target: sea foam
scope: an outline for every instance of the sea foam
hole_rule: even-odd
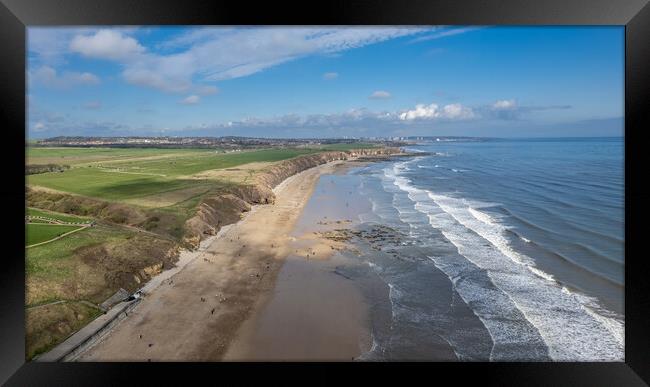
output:
[[[563,290],[550,275],[535,267],[532,259],[513,250],[504,235],[506,228],[496,219],[479,209],[485,205],[415,187],[409,179],[400,174],[409,169],[404,161],[384,170],[385,179],[405,193],[412,201],[415,209],[427,215],[431,226],[439,230],[456,248],[468,263],[450,262],[440,257],[431,257],[438,267],[450,277],[459,293],[484,322],[495,342],[494,360],[508,359],[508,346],[516,341],[534,340],[537,333],[542,337],[551,357],[556,360],[575,361],[623,360],[623,322],[614,316],[605,316],[593,307],[595,300],[577,293]],[[486,272],[492,285],[471,281],[471,266]],[[533,325],[538,332],[531,332],[527,322]],[[516,321],[518,313],[526,321]]]

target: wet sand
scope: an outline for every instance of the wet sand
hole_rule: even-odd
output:
[[[369,204],[366,199],[359,196],[355,187],[346,185],[345,174],[353,164],[349,163],[336,169],[333,174],[340,176],[323,175],[299,219],[292,234],[291,252],[280,272],[272,296],[258,306],[248,321],[243,325],[225,356],[226,360],[280,361],[284,360],[311,361],[348,361],[358,359],[371,348],[370,313],[373,306],[369,304],[368,289],[383,293],[383,299],[387,300],[387,290],[385,285],[369,277],[351,278],[349,271],[364,265],[354,258],[354,247],[343,241],[332,240],[323,236],[338,229],[348,229],[358,223],[357,214],[369,210]]]
[[[297,257],[289,257],[281,271],[272,298],[258,309],[256,313],[245,323],[223,359],[228,360],[281,361],[349,361],[357,358],[370,347],[370,336],[367,327],[367,306],[360,291],[346,278],[335,273],[336,265],[340,259],[329,259],[325,261],[312,261]]]
[[[233,339],[242,335],[243,325],[261,306],[266,305],[269,297],[276,288],[276,280],[285,259],[293,253],[294,226],[321,175],[333,172],[343,162],[335,162],[307,170],[289,178],[274,190],[277,196],[275,204],[255,206],[242,220],[227,230],[179,272],[143,296],[142,302],[103,339],[80,357],[78,361],[211,361],[222,360]],[[353,358],[361,349],[355,351],[354,346],[364,334],[363,322],[365,318],[361,297],[345,291],[345,286],[338,286],[323,277],[321,281],[314,282],[311,292],[293,291],[303,293],[306,297],[294,301],[303,306],[312,320],[320,321],[328,315],[339,316],[341,304],[326,304],[322,299],[345,301],[346,320],[341,320],[329,330],[341,332],[340,341],[328,340],[329,346],[319,345],[323,353],[295,350],[277,358],[299,357],[312,355],[316,358],[341,359]],[[300,277],[314,269],[310,267],[302,269],[290,267],[288,271],[298,270],[292,277]],[[278,305],[297,314],[300,309],[291,307],[292,303],[287,300]],[[315,298],[321,298],[321,307],[312,305]],[[252,360],[256,357],[245,355],[240,360]],[[304,330],[303,338],[311,334]],[[331,296],[330,292],[345,296]],[[278,290],[283,292],[283,285],[279,285]]]

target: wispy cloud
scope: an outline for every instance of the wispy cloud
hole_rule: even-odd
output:
[[[411,40],[410,43],[416,43],[438,39],[445,37],[457,35],[479,30],[485,28],[485,26],[475,26],[471,27],[455,28],[445,30],[431,34],[427,35],[420,36],[416,38]]]
[[[200,101],[200,97],[197,95],[190,95],[178,102],[185,105],[195,105],[199,103]]]
[[[533,112],[551,110],[559,110],[570,109],[571,105],[521,106],[515,99],[509,99],[505,100],[498,100],[488,106],[481,107],[481,112],[480,113],[483,117],[504,120],[518,120]]]
[[[378,91],[374,91],[369,97],[371,99],[387,99],[391,98],[391,94],[387,91],[381,90],[376,90]]]
[[[333,80],[338,78],[339,74],[336,72],[327,72],[323,74],[323,79],[328,80]]]
[[[30,52],[37,56],[48,57],[60,56],[62,52],[117,62],[123,65],[122,76],[127,83],[159,89],[165,92],[203,94],[198,90],[211,82],[248,76],[289,61],[312,55],[330,55],[400,37],[414,35],[433,30],[437,27],[380,27],[312,28],[294,27],[238,28],[205,27],[191,30],[155,47],[146,47],[136,39],[132,29],[117,28],[92,30],[84,29],[57,34],[56,50],[48,51],[48,39],[41,30],[34,32],[30,43]]]

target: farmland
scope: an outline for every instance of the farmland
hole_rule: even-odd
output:
[[[206,150],[184,149],[129,148],[124,149],[116,148],[85,148],[63,147],[27,147],[26,151],[28,164],[49,164],[47,163],[74,165],[81,164],[113,160],[148,157],[156,157],[168,155],[179,155],[206,152]]]
[[[61,149],[37,148],[29,152],[28,162],[45,158],[53,162],[61,162],[68,157],[75,157],[72,168],[63,172],[55,172],[28,176],[28,184],[70,193],[112,201],[141,198],[151,195],[174,191],[188,190],[194,193],[227,183],[222,179],[195,179],[193,175],[207,170],[224,169],[250,163],[270,163],[318,151],[310,149],[274,149],[226,153],[205,150],[111,149],[65,148]],[[186,195],[180,195],[179,200],[187,199]],[[65,150],[70,150],[71,156],[66,155]]]

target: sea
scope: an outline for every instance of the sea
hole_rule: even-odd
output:
[[[348,171],[346,188],[368,203],[358,214],[358,228],[372,234],[372,227],[385,227],[400,235],[395,239],[373,236],[387,243],[361,246],[358,258],[369,271],[387,286],[389,303],[370,310],[371,348],[360,357],[364,360],[435,359],[445,352],[439,348],[448,347],[454,354],[449,360],[476,361],[624,361],[624,138],[538,138],[437,141],[410,146],[405,149],[423,155],[368,164]]]

